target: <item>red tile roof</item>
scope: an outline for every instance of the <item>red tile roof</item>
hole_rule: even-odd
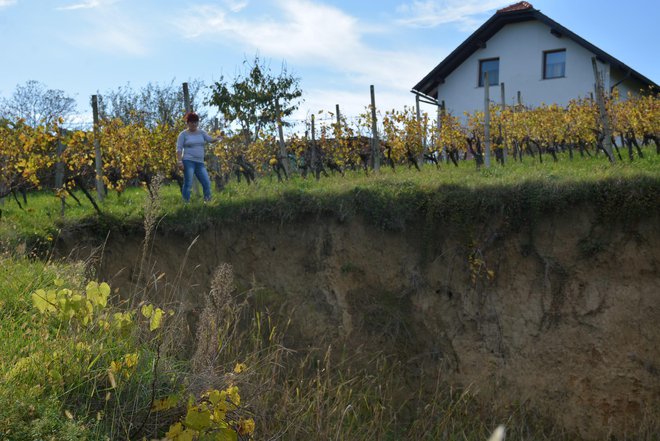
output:
[[[504,8],[497,10],[498,15],[500,13],[516,11],[529,9],[533,9],[533,5],[525,1],[521,1],[521,2],[516,3]]]

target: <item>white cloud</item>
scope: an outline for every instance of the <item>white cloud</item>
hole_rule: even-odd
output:
[[[116,2],[116,0],[84,0],[82,2],[56,8],[58,10],[70,10],[89,9],[93,9],[112,4]]]
[[[316,4],[308,0],[295,0],[287,1],[279,0],[275,2],[281,13],[281,18],[272,17],[249,20],[234,17],[226,9],[211,5],[201,6],[177,25],[185,37],[193,38],[210,35],[220,35],[228,37],[265,52],[288,56],[292,55],[297,57],[322,56],[324,49],[334,50],[342,46],[349,51],[358,41],[358,32],[356,20],[335,8]]]
[[[246,0],[224,0],[224,3],[230,11],[236,13],[236,12],[240,12],[242,10],[247,6],[249,2]]]
[[[511,0],[415,0],[411,3],[402,5],[398,7],[398,12],[404,16],[398,20],[398,23],[409,26],[418,27],[434,27],[442,24],[451,23],[457,23],[463,27],[468,28],[472,28],[481,21],[476,20],[474,16],[488,12],[515,3]]]
[[[378,49],[367,44],[363,38],[367,28],[354,17],[337,8],[307,0],[276,0],[279,16],[249,20],[238,17],[216,6],[203,6],[183,19],[179,26],[182,34],[189,38],[220,36],[224,40],[232,40],[252,51],[257,51],[264,56],[282,58],[291,64],[299,64],[333,70],[341,73],[342,80],[358,84],[371,84],[408,91],[432,66],[421,50],[394,51]]]
[[[114,6],[120,0],[84,0],[84,1],[57,9],[61,11],[79,11],[76,26],[67,30],[62,38],[72,46],[86,48],[101,52],[115,54],[126,54],[132,56],[142,56],[148,52],[145,23],[143,20],[133,18],[120,8]]]
[[[140,29],[128,23],[116,23],[112,24],[98,23],[93,32],[80,39],[70,43],[108,53],[120,53],[135,56],[140,56],[145,55],[149,51],[147,46],[143,43],[144,39],[141,35]]]
[[[7,7],[13,5],[17,3],[17,0],[0,0],[0,8],[5,7]]]

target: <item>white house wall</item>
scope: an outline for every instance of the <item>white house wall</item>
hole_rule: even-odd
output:
[[[504,82],[506,103],[510,105],[515,103],[517,91],[521,92],[523,105],[537,106],[543,103],[565,105],[574,97],[588,97],[594,89],[594,77],[591,59],[593,54],[567,37],[558,38],[550,33],[550,27],[538,21],[530,21],[520,23],[508,24],[488,40],[485,48],[476,51],[448,76],[438,89],[438,98],[445,101],[446,109],[454,115],[459,116],[477,109],[484,109],[484,88],[478,86],[479,59],[499,58],[499,81]],[[566,49],[565,77],[543,80],[543,51]],[[497,103],[501,102],[500,85],[490,87],[490,100]],[[598,62],[600,71],[605,72],[604,85],[610,86],[609,67]]]
[[[642,82],[628,78],[626,78],[625,74],[621,70],[617,69],[612,69],[611,74],[611,82],[610,87],[616,84],[616,89],[618,89],[620,99],[627,99],[629,94],[632,95],[639,95],[644,89],[644,85]]]

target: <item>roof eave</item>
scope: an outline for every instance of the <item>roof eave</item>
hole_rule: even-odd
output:
[[[526,21],[537,20],[549,26],[552,32],[559,36],[566,36],[596,55],[601,61],[605,61],[625,72],[630,72],[630,76],[638,80],[650,88],[660,89],[658,85],[643,75],[571,31],[535,9],[527,9],[495,14],[472,34],[420,81],[413,87],[413,91],[432,96],[444,79],[489,39],[503,27],[508,24]]]
[[[439,83],[437,79],[439,73],[446,73],[446,75],[440,75],[442,80],[457,67],[478,48],[497,32],[505,25],[511,23],[533,20],[536,17],[530,16],[530,10],[519,10],[510,12],[495,14],[474,32],[418,83],[413,88],[413,90],[429,95]]]

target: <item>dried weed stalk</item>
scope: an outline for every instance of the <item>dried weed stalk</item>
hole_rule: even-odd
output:
[[[196,335],[196,348],[192,360],[193,374],[204,376],[213,376],[223,346],[229,343],[229,339],[234,332],[240,307],[233,301],[232,294],[234,287],[234,278],[232,266],[226,263],[219,265],[214,274],[209,295],[206,300],[205,306],[201,314]]]
[[[144,219],[143,224],[145,233],[139,270],[138,277],[136,284],[138,287],[145,272],[145,267],[149,253],[149,249],[152,243],[155,230],[158,223],[161,210],[161,197],[160,192],[164,179],[163,175],[159,174],[152,179],[149,193],[144,206]]]

